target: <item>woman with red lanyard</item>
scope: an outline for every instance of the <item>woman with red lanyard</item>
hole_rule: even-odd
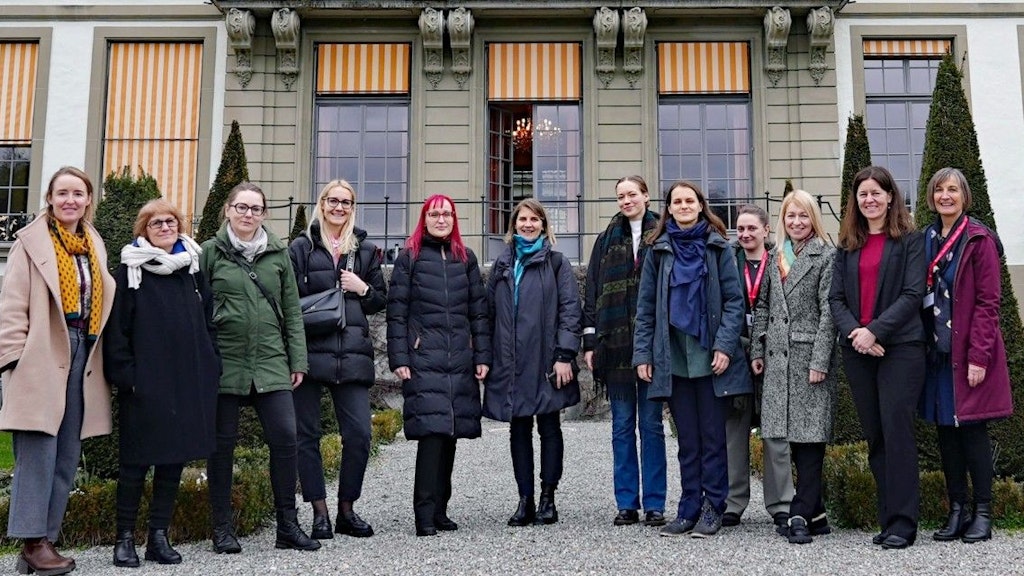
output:
[[[966,214],[971,202],[971,192],[963,172],[954,168],[944,168],[937,171],[928,184],[927,203],[938,218],[924,231],[928,266],[925,324],[928,335],[927,375],[921,405],[923,418],[937,425],[939,447],[950,506],[948,521],[945,526],[933,534],[934,540],[972,543],[991,539],[991,503],[993,475],[993,452],[987,429],[988,421],[1012,415],[1013,409],[1005,347],[999,324],[1001,244],[992,230]],[[974,515],[967,509],[968,471],[973,489]]]
[[[729,490],[722,526],[737,526],[750,500],[750,427],[759,425],[762,379],[759,375],[754,377],[754,393],[735,396],[726,420],[726,435],[728,462]],[[741,338],[745,352],[749,357],[753,310],[762,287],[767,285],[764,271],[774,263],[774,256],[769,250],[769,236],[768,213],[762,208],[749,203],[738,207],[736,223],[737,235],[736,259],[744,291],[746,320]],[[763,438],[763,481],[764,504],[776,527],[780,528],[787,525],[790,505],[794,492],[789,445],[784,439]]]
[[[830,301],[852,397],[869,448],[869,464],[877,486],[878,520],[882,530],[871,541],[885,548],[905,548],[915,543],[919,513],[919,477],[914,428],[915,409],[923,386],[925,367],[925,335],[920,312],[925,289],[925,263],[923,235],[915,230],[908,209],[888,169],[871,165],[856,173],[839,234],[839,249],[835,261]]]

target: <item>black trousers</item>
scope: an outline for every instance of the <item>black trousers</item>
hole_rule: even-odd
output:
[[[216,450],[207,461],[207,469],[213,525],[232,523],[231,490],[233,478],[233,454],[237,442],[240,406],[245,402],[250,403],[255,408],[263,429],[264,438],[270,449],[269,471],[274,497],[274,505],[277,512],[295,509],[296,469],[296,433],[295,416],[291,389],[257,394],[254,389],[248,397],[224,394],[218,396],[216,419]]]
[[[970,473],[975,503],[991,503],[994,471],[992,448],[985,421],[980,423],[962,424],[958,427],[948,426],[938,426],[938,443],[950,503],[966,503],[968,494],[967,474]]]
[[[899,536],[908,538],[916,533],[919,514],[919,481],[918,458],[914,429],[915,414],[924,383],[925,367],[925,349],[920,342],[887,346],[884,356],[880,358],[858,353],[849,347],[842,347],[845,368],[856,410],[868,444],[869,464],[877,486],[878,522],[882,529]]]
[[[165,530],[169,527],[184,465],[184,463],[154,465],[153,494],[150,505],[148,527],[152,529],[161,529]],[[118,531],[135,529],[141,497],[144,490],[145,478],[150,465],[134,465],[122,463],[119,468],[119,474],[116,493],[116,523]]]
[[[825,513],[825,508],[823,500],[823,465],[826,448],[826,443],[794,443],[790,442],[791,457],[796,470],[795,493],[790,505],[790,515],[803,517],[808,523],[818,515]]]
[[[432,435],[418,440],[413,499],[413,504],[416,526],[421,529],[435,526],[435,520],[447,516],[447,508],[452,492],[451,478],[454,464],[457,439],[446,436]]]
[[[534,416],[512,418],[510,425],[510,446],[513,469],[520,497],[534,496],[534,467],[532,431]],[[536,416],[538,432],[540,437],[540,476],[542,484],[551,486],[556,488],[562,474],[564,446],[562,432],[560,426],[560,413],[556,411],[548,414],[541,414]]]
[[[338,501],[353,502],[359,499],[370,453],[371,441],[371,412],[368,387],[356,384],[334,384],[326,385],[314,380],[304,380],[303,384],[293,390],[297,433],[297,453],[298,475],[301,485],[303,498],[306,502],[326,499],[326,490],[320,443],[322,435],[321,424],[321,399],[323,386],[330,393],[343,444],[339,472]]]

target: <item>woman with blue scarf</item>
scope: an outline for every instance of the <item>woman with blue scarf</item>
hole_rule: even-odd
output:
[[[639,378],[649,383],[648,400],[666,400],[678,432],[678,456],[682,488],[676,519],[661,528],[661,536],[710,537],[719,531],[728,493],[725,423],[730,405],[729,397],[754,391],[740,338],[744,320],[744,301],[737,268],[723,222],[712,212],[701,190],[694,183],[679,181],[669,187],[661,217],[650,238],[652,247],[645,257],[639,291],[635,329],[633,362]]]
[[[485,384],[483,416],[510,423],[510,450],[519,496],[518,508],[508,521],[509,526],[556,523],[558,518],[553,495],[561,478],[564,446],[559,419],[561,409],[577,404],[581,398],[573,362],[579,350],[581,312],[578,287],[571,264],[561,253],[553,250],[554,236],[544,207],[535,199],[525,199],[513,210],[505,240],[508,247],[495,261],[487,283],[490,316],[493,322],[493,362]],[[540,460],[541,493],[539,503],[534,500],[534,467],[532,430],[535,416],[541,441]]]

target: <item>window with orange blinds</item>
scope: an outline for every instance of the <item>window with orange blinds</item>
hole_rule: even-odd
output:
[[[490,43],[488,47],[488,98],[492,101],[533,101],[556,100],[579,100],[581,89],[581,46],[577,43]]]
[[[34,99],[38,61],[38,44],[30,42],[0,42],[0,241],[11,241],[16,226],[25,223],[22,216],[11,217],[7,215],[24,215],[28,209],[29,176],[31,159],[32,129],[34,114]]]
[[[411,46],[407,44],[385,44],[318,44],[317,49],[317,66],[316,89],[318,95],[368,94],[403,94],[409,92],[409,78]]]
[[[666,42],[657,44],[659,94],[741,94],[750,92],[750,78],[749,45],[745,42]]]
[[[199,43],[117,42],[110,44],[103,147],[103,176],[127,166],[134,171],[139,167],[153,175],[164,198],[179,208],[190,222],[195,211],[196,181],[198,157],[199,124],[203,45]]]
[[[863,44],[863,53],[865,57],[935,57],[940,58],[952,49],[952,41],[948,39],[864,39]]]

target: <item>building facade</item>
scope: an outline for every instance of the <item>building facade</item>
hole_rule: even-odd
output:
[[[949,50],[962,62],[994,208],[1012,272],[1024,278],[1024,240],[1010,233],[1024,183],[1024,100],[1021,93],[1024,5],[1012,2],[799,0],[781,3],[739,0],[605,2],[578,0],[355,1],[185,0],[80,2],[9,0],[0,10],[0,207],[8,229],[41,207],[47,176],[62,164],[80,165],[97,178],[126,164],[155,174],[163,194],[194,219],[200,215],[231,121],[240,122],[251,176],[271,197],[271,224],[283,234],[298,203],[310,204],[325,182],[339,177],[352,181],[359,195],[359,225],[389,250],[403,242],[425,196],[442,192],[457,200],[464,237],[487,260],[495,256],[515,201],[533,195],[548,206],[560,249],[573,258],[586,258],[593,239],[615,211],[614,184],[622,175],[641,174],[657,200],[667,184],[682,178],[699,183],[729,225],[739,204],[754,201],[776,215],[786,179],[820,198],[830,233],[838,231],[842,147],[848,116],[864,113],[875,162],[890,167],[909,196],[915,196],[930,99],[938,61]]]

